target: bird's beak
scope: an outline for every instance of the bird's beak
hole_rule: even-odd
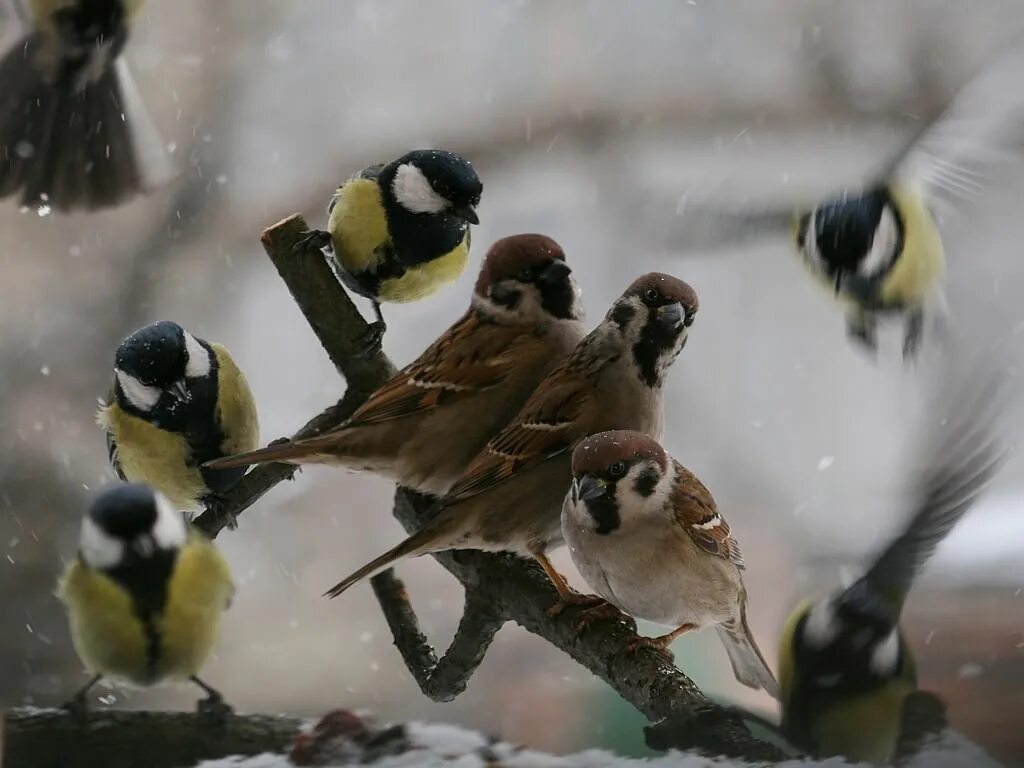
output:
[[[181,402],[185,402],[189,400],[190,396],[185,379],[179,379],[170,386],[169,390],[174,398]]]
[[[470,205],[465,205],[463,206],[453,206],[449,209],[449,213],[455,217],[463,220],[471,224],[479,224],[479,218],[474,208]]]
[[[593,478],[588,475],[584,475],[579,481],[579,500],[585,502],[598,499],[604,497],[607,492],[606,482]]]
[[[684,311],[681,303],[677,302],[672,304],[659,307],[657,311],[657,316],[659,323],[668,328],[673,329],[682,324],[684,316]]]
[[[567,277],[571,274],[572,270],[565,262],[556,260],[544,268],[538,276],[539,282],[545,285],[554,286],[564,282]]]

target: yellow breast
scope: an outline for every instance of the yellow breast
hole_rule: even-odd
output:
[[[387,302],[412,302],[432,294],[441,288],[457,279],[465,269],[468,259],[468,247],[467,238],[447,254],[431,261],[411,267],[399,278],[382,281],[379,290],[380,299]]]
[[[907,695],[913,691],[913,686],[903,681],[892,681],[885,690],[845,701],[819,714],[812,731],[821,757],[841,756],[852,762],[889,763],[896,751],[901,733],[903,704]]]
[[[214,343],[210,345],[218,359],[218,387],[217,420],[225,436],[221,447],[224,455],[228,455],[253,450],[259,447],[259,436],[258,415],[254,399],[246,379],[227,351],[222,345]]]
[[[337,191],[328,224],[328,229],[332,237],[336,256],[343,267],[354,275],[371,269],[376,265],[376,250],[389,241],[388,225],[379,186],[374,179],[355,178],[348,181]]]
[[[937,290],[945,269],[945,261],[943,243],[936,221],[926,206],[925,199],[919,188],[914,184],[903,183],[890,186],[889,190],[903,219],[904,229],[904,248],[894,265],[890,274],[882,284],[880,297],[884,304],[897,307],[915,307],[920,305]]]
[[[161,491],[177,509],[189,512],[199,511],[202,507],[200,500],[206,493],[207,489],[198,467],[188,466],[190,451],[184,436],[163,430],[138,417],[126,413],[115,402],[100,409],[96,421],[111,434],[118,447],[118,462],[127,481],[147,484]]]

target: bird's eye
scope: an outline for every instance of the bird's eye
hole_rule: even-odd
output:
[[[609,474],[614,477],[622,477],[626,471],[626,467],[625,463],[621,461],[617,461],[609,467]]]
[[[660,295],[658,291],[654,288],[650,288],[645,291],[644,296],[646,300],[650,302],[654,302],[660,299]]]
[[[532,281],[534,276],[534,272],[533,268],[529,267],[524,267],[519,271],[518,279],[523,282],[527,282]]]
[[[691,327],[695,319],[695,313],[687,313],[683,321],[684,327]]]

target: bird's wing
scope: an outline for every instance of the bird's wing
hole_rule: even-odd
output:
[[[522,472],[572,448],[574,441],[580,437],[577,426],[579,417],[589,403],[590,397],[587,379],[573,365],[573,358],[569,357],[546,378],[519,412],[504,429],[491,439],[449,491],[445,501],[458,501],[484,492]]]
[[[112,386],[105,401],[101,405],[96,415],[96,422],[104,432],[108,454],[108,458],[112,467],[119,479],[123,481],[127,480],[120,465],[118,453],[118,447],[109,421],[108,410],[115,401],[115,396],[114,387]]]
[[[738,544],[731,534],[729,525],[720,514],[709,490],[691,473],[676,461],[675,465],[677,482],[670,502],[673,506],[676,521],[696,545],[709,554],[731,561],[740,568],[745,567]]]
[[[482,322],[475,312],[470,311],[437,340],[414,362],[402,370],[376,391],[353,415],[345,427],[354,427],[396,420],[471,396],[500,384],[516,369],[517,359],[516,351],[523,341],[523,329]]]
[[[1009,376],[992,369],[975,378],[967,377],[952,394],[947,410],[948,416],[926,439],[925,464],[914,485],[913,512],[904,530],[880,554],[861,579],[846,590],[863,589],[886,600],[891,606],[899,610],[915,579],[939,544],[985,490],[1007,457],[1007,448],[1002,438],[1002,428],[1007,415],[1010,390]]]
[[[1024,38],[1019,38],[1008,46],[960,90],[946,108],[931,120],[923,121],[921,127],[881,171],[878,181],[896,180],[918,184],[939,215],[947,213],[956,205],[980,190],[993,174],[1019,154],[1024,145],[1024,90],[1019,86],[1024,74]]]

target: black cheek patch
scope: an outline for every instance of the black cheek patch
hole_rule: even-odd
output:
[[[670,328],[659,322],[653,312],[642,332],[640,340],[633,347],[634,359],[639,370],[643,381],[650,387],[654,388],[660,386],[661,380],[661,374],[664,367],[661,363],[663,357],[674,347],[682,331],[682,327],[674,327]]]
[[[575,293],[571,284],[567,281],[554,285],[540,285],[541,304],[546,313],[558,319],[568,319],[572,316],[572,312],[575,300]]]
[[[643,498],[648,498],[653,494],[659,479],[658,473],[651,468],[647,468],[636,478],[634,486],[634,491]]]
[[[584,502],[588,512],[596,523],[596,533],[600,535],[606,535],[620,528],[621,521],[617,504],[610,495]],[[609,493],[614,492],[610,488]]]
[[[497,285],[490,290],[490,299],[497,305],[513,310],[519,305],[522,295],[520,291],[516,289]]]
[[[634,307],[625,303],[623,303],[616,306],[611,313],[611,320],[621,329],[625,329],[635,316],[636,312]]]

